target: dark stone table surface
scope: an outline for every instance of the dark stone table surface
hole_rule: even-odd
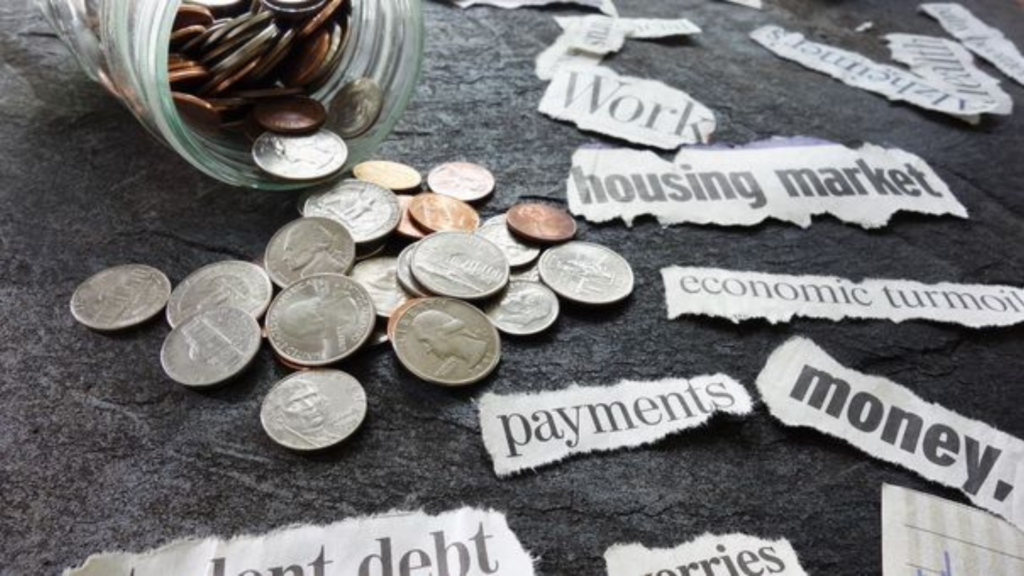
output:
[[[724,371],[750,387],[769,353],[792,334],[809,336],[849,367],[894,379],[922,396],[1020,437],[1024,436],[1024,327],[974,330],[922,322],[798,320],[784,325],[689,318],[667,321],[659,268],[674,264],[799,273],[1022,285],[1024,281],[1024,113],[971,126],[854,89],[772,55],[745,37],[757,25],[775,23],[883,60],[888,55],[879,35],[893,31],[943,35],[937,23],[915,12],[916,2],[881,0],[767,0],[763,13],[711,0],[619,0],[622,16],[689,17],[705,29],[701,36],[685,41],[631,42],[607,63],[621,73],[661,80],[685,90],[717,113],[719,142],[741,143],[774,135],[808,135],[854,144],[865,141],[902,148],[920,155],[941,175],[970,212],[970,220],[898,214],[887,228],[868,232],[825,216],[806,229],[777,222],[746,228],[581,223],[581,237],[616,247],[633,265],[638,285],[627,305],[604,311],[567,310],[556,329],[538,339],[506,340],[504,358],[496,375],[469,390],[453,391],[424,384],[403,371],[385,346],[343,364],[369,391],[370,414],[361,431],[339,449],[316,457],[293,455],[273,445],[260,428],[258,412],[264,393],[287,372],[266,349],[241,381],[209,394],[187,390],[164,377],[157,356],[168,327],[157,321],[126,335],[100,336],[76,324],[67,309],[71,292],[86,276],[116,263],[141,262],[159,267],[176,281],[203,264],[227,258],[256,259],[274,230],[295,217],[295,195],[232,189],[203,176],[147,135],[128,112],[87,79],[27,0],[3,0],[0,14],[0,574],[51,574],[105,549],[143,550],[180,537],[259,532],[296,522],[325,522],[400,508],[439,512],[466,504],[500,509],[545,574],[603,574],[602,552],[613,543],[632,541],[665,548],[707,532],[740,532],[790,539],[811,574],[859,575],[880,573],[880,487],[885,481],[964,501],[964,497],[816,432],[783,427],[760,406],[751,418],[725,418],[642,449],[582,457],[511,479],[496,479],[481,441],[473,399],[485,391],[510,392]],[[416,99],[378,155],[426,170],[443,160],[468,159],[491,167],[500,189],[481,209],[485,216],[501,212],[523,197],[562,201],[572,150],[598,138],[535,112],[545,85],[533,75],[533,59],[559,35],[552,15],[585,11],[469,9],[426,2],[426,64]],[[970,2],[975,13],[1024,45],[1024,9],[1012,0]],[[1024,88],[1000,76],[1018,106],[1024,106]],[[868,34],[852,31],[864,20],[876,23]]]

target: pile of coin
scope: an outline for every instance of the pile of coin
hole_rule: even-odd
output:
[[[367,162],[353,169],[357,177],[312,190],[300,202],[302,217],[283,226],[270,239],[259,264],[234,260],[217,262],[195,270],[173,289],[166,276],[151,267],[134,264],[112,268],[87,279],[72,296],[72,313],[82,324],[98,330],[118,330],[146,321],[164,308],[171,330],[160,353],[164,370],[175,382],[197,388],[221,385],[240,373],[253,361],[264,338],[282,364],[299,371],[276,384],[264,401],[260,419],[269,437],[294,451],[322,449],[342,441],[356,429],[366,414],[366,396],[357,380],[342,371],[327,369],[367,347],[389,341],[400,364],[417,378],[443,386],[467,386],[488,377],[500,363],[502,334],[525,337],[551,328],[560,314],[560,300],[586,305],[612,304],[630,296],[634,276],[628,263],[610,248],[577,240],[575,220],[562,209],[546,203],[521,203],[483,222],[470,202],[488,197],[494,190],[494,177],[482,166],[461,162],[441,165],[427,175],[425,192],[418,171],[395,162]]]

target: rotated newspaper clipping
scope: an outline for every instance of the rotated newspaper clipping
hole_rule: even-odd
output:
[[[872,456],[907,468],[930,480],[959,489],[975,504],[1003,516],[1019,528],[1024,526],[1024,495],[1014,487],[1024,481],[1024,441],[922,399],[906,388],[888,379],[861,373],[841,365],[810,340],[795,336],[773,352],[757,379],[756,385],[770,413],[786,425],[809,427],[842,439]]]
[[[768,540],[745,534],[734,533],[722,535],[706,534],[672,549],[649,549],[639,544],[617,544],[608,549],[604,555],[608,576],[712,576],[720,574],[739,575],[807,576],[792,546],[786,539]]]
[[[562,4],[572,4],[596,9],[610,16],[617,16],[617,10],[611,0],[451,0],[453,4],[463,9],[478,5],[483,5],[496,7],[504,9],[513,9],[535,7]]]
[[[967,218],[967,212],[943,181],[921,158],[902,150],[866,144],[855,150],[835,143],[811,138],[772,138],[736,148],[721,146],[681,148],[672,164],[649,151],[595,146],[580,147],[574,154],[566,191],[570,212],[595,223],[621,219],[629,226],[639,216],[652,215],[663,225],[685,223],[752,226],[772,217],[807,228],[815,215],[829,214],[843,221],[874,229],[886,225],[894,213],[902,211]]]
[[[678,431],[701,426],[718,412],[739,415],[749,414],[753,408],[753,401],[743,386],[725,374],[689,378],[668,378],[656,381],[624,381],[609,387],[572,387],[563,390],[511,395],[486,394],[479,401],[479,415],[484,444],[493,461],[497,476],[505,476],[561,460],[572,455],[639,446],[652,443]]]
[[[349,519],[323,526],[304,525],[288,527],[261,536],[241,536],[229,539],[212,538],[178,541],[145,553],[104,553],[89,557],[82,566],[64,571],[64,576],[165,576],[169,575],[250,576],[403,576],[422,571],[441,576],[480,575],[533,576],[534,562],[507,525],[504,515],[499,512],[468,507],[434,516],[421,512],[394,512],[378,516]]]
[[[1024,86],[1024,57],[1016,45],[1005,37],[1002,32],[989,26],[974,16],[968,9],[957,3],[927,3],[920,6],[922,11],[938,21],[945,30],[956,38],[971,51],[990,62],[1005,74],[1020,84]]]

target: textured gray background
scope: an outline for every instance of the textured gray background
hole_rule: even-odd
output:
[[[977,129],[850,88],[771,55],[745,37],[757,24],[776,23],[881,59],[887,54],[878,35],[894,31],[941,34],[938,24],[916,13],[914,2],[770,0],[764,13],[707,0],[619,1],[623,16],[689,16],[706,31],[694,40],[631,43],[609,62],[620,73],[659,79],[684,89],[718,113],[720,142],[743,142],[772,135],[804,134],[855,144],[866,140],[919,153],[945,179],[971,214],[970,220],[899,215],[887,229],[869,232],[823,217],[806,230],[775,222],[747,229],[581,224],[581,237],[614,246],[633,264],[638,280],[634,297],[623,307],[600,312],[567,310],[555,331],[534,340],[508,340],[497,375],[468,391],[449,391],[418,382],[402,371],[387,348],[369,351],[343,365],[368,388],[371,412],[362,430],[340,449],[318,457],[293,456],[270,443],[258,425],[259,402],[273,382],[287,373],[265,349],[250,372],[231,386],[207,395],[188,391],[164,378],[157,356],[168,327],[157,321],[131,334],[102,337],[76,325],[66,308],[74,286],[96,270],[127,261],[157,265],[176,281],[203,264],[226,258],[255,259],[275,229],[296,216],[293,195],[230,189],[204,177],[148,137],[130,115],[84,76],[25,0],[0,2],[0,561],[0,574],[47,574],[107,548],[141,550],[181,536],[258,532],[294,522],[324,522],[396,508],[421,508],[436,512],[467,504],[503,509],[523,544],[538,555],[543,574],[601,574],[605,547],[624,540],[669,547],[710,530],[789,538],[812,574],[856,575],[880,572],[880,483],[893,482],[963,501],[962,497],[811,431],[785,429],[760,408],[750,419],[723,419],[640,450],[580,458],[510,480],[495,479],[480,439],[472,398],[485,391],[508,392],[722,371],[751,386],[768,353],[793,333],[810,336],[849,367],[893,378],[925,398],[1024,437],[1023,329],[972,330],[926,323],[796,321],[782,326],[697,319],[666,321],[659,267],[685,264],[771,271],[1015,284],[1023,282],[1024,114],[986,121]],[[416,99],[381,155],[425,170],[442,161],[467,158],[492,168],[500,188],[481,211],[491,216],[525,196],[561,200],[572,149],[595,138],[534,111],[545,86],[533,76],[533,59],[559,32],[551,16],[570,10],[461,10],[427,2],[427,63]],[[1018,42],[1024,40],[1024,11],[1012,0],[986,0],[969,6]],[[1004,78],[1005,89],[1024,107],[1024,90]],[[851,30],[866,19],[877,25],[866,35]]]

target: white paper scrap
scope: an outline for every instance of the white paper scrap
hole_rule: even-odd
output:
[[[566,187],[570,212],[596,223],[620,218],[629,226],[637,216],[654,215],[662,225],[683,223],[751,226],[773,217],[807,228],[815,215],[828,214],[869,229],[884,226],[898,210],[966,218],[968,214],[946,185],[922,159],[905,151],[867,144],[856,150],[822,140],[797,137],[770,139],[735,148],[723,146],[685,147],[678,152],[674,165],[651,152],[624,148],[581,147],[575,151]]]
[[[773,323],[789,321],[795,316],[837,321],[845,318],[882,319],[900,322],[907,320],[928,320],[962,325],[974,328],[1015,325],[1024,321],[1024,289],[1012,286],[944,283],[928,284],[908,280],[870,279],[858,282],[834,276],[772,274],[710,268],[673,266],[662,269],[669,320],[684,315],[703,315],[728,319],[734,322],[757,318]]]
[[[757,387],[771,414],[787,425],[807,427],[838,437],[874,457],[907,468],[928,479],[963,491],[973,503],[1001,515],[1019,528],[1024,522],[1024,494],[1014,486],[1024,483],[1024,442],[981,422],[967,418],[936,404],[927,402],[906,388],[888,379],[864,374],[841,365],[809,339],[794,337],[772,352],[757,380]]]
[[[484,5],[496,7],[504,9],[513,9],[565,4],[570,4],[597,9],[602,12],[610,16],[617,16],[618,13],[616,8],[611,0],[451,0],[453,4],[464,9],[476,5]]]
[[[620,29],[625,36],[630,39],[657,39],[698,34],[702,32],[701,28],[686,18],[667,19],[657,18],[613,18],[597,15],[588,15],[584,16],[556,16],[555,21],[562,29],[567,31],[578,25],[586,27],[598,23]]]
[[[649,549],[640,544],[617,544],[609,548],[604,555],[608,576],[690,576],[738,575],[808,576],[800,564],[795,551],[786,539],[770,540],[739,533],[716,535],[709,533],[671,549]]]
[[[995,105],[964,99],[943,84],[936,85],[913,73],[893,66],[878,63],[857,53],[810,41],[801,34],[789,32],[779,27],[769,25],[757,29],[749,36],[754,40],[778,56],[798,63],[806,67],[830,76],[848,85],[885,96],[890,100],[907,102],[923,108],[948,114],[960,118],[993,111]]]
[[[874,25],[873,21],[866,21],[856,26],[854,31],[858,33],[863,33],[873,29]]]
[[[882,528],[883,576],[934,576],[999,575],[1024,574],[1024,533],[1008,523],[986,512],[928,494],[888,484],[882,484]]]
[[[484,444],[493,461],[496,475],[505,476],[561,460],[572,455],[646,445],[679,431],[702,426],[717,412],[739,415],[749,414],[754,406],[751,398],[744,387],[725,374],[689,378],[670,378],[654,381],[624,381],[609,387],[571,387],[563,390],[511,395],[486,394],[479,401],[479,416]]]
[[[957,3],[930,3],[919,6],[921,10],[938,21],[943,28],[965,45],[969,49],[994,65],[1005,74],[1024,86],[1024,57],[1016,45],[1004,36],[1002,32],[989,26],[974,16],[968,9]]]
[[[761,10],[763,6],[762,0],[724,0],[727,2],[738,5],[756,9]]]
[[[621,76],[601,65],[590,68],[558,67],[539,105],[539,111],[555,119],[572,122],[582,129],[594,131],[640,144],[666,149],[675,149],[684,144],[706,142],[716,125],[714,113],[684,92],[657,81]]]
[[[63,576],[164,576],[168,575],[253,576],[261,575],[302,576],[349,576],[407,575],[425,573],[444,575],[483,575],[530,576],[534,574],[533,560],[507,525],[504,515],[499,512],[468,507],[434,516],[421,512],[393,512],[378,516],[349,519],[323,526],[303,525],[287,527],[261,536],[240,536],[229,539],[212,538],[178,541],[144,553],[104,553],[91,556],[79,567],[66,570]]]
[[[968,50],[958,43],[947,39],[928,36],[905,34],[890,34],[885,36],[893,59],[910,66],[911,70],[936,85],[943,83],[964,99],[974,99],[984,104],[991,104],[996,107],[990,113],[997,114],[1010,114],[1012,110],[1012,98],[1000,88],[999,81],[978,69],[974,64],[973,58]]]
[[[604,60],[602,55],[573,50],[570,45],[571,39],[567,33],[562,33],[554,43],[539,54],[535,62],[535,73],[540,80],[550,80],[559,68],[584,68],[598,66]]]

